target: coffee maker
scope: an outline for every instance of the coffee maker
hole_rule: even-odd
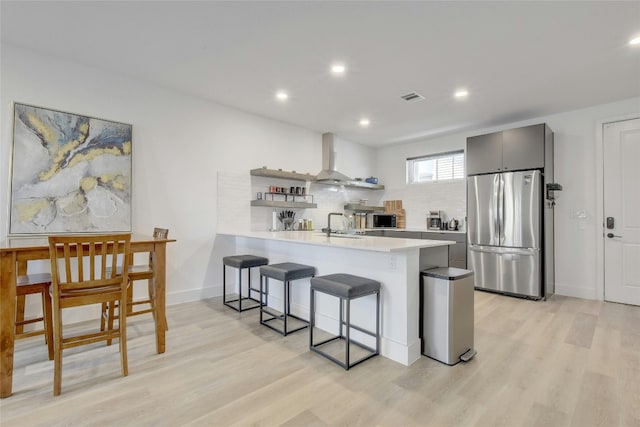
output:
[[[430,230],[440,230],[442,225],[444,215],[443,211],[429,211],[428,215],[427,216],[427,228]]]

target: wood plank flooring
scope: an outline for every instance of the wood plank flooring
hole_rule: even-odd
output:
[[[424,357],[409,368],[378,356],[347,372],[308,350],[307,331],[284,337],[259,324],[257,310],[240,313],[222,307],[221,298],[217,298],[168,307],[167,352],[157,356],[151,318],[143,315],[128,321],[129,377],[121,377],[117,344],[109,347],[101,343],[65,351],[61,397],[52,397],[53,362],[49,361],[42,337],[18,341],[14,367],[14,396],[0,401],[0,423],[3,427],[22,426],[99,425],[172,426],[321,426],[344,425],[391,426],[640,426],[640,307],[555,296],[548,302],[534,302],[476,291],[475,346],[479,353],[471,362],[450,367]]]

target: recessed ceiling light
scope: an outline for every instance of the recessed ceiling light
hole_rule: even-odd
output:
[[[460,89],[455,92],[454,95],[457,98],[463,98],[467,96],[468,96],[468,91],[464,89]]]
[[[283,101],[289,98],[287,93],[283,91],[280,91],[276,93],[276,98],[279,100]]]
[[[361,127],[366,127],[370,125],[370,120],[366,118],[362,118],[359,123]]]
[[[629,43],[631,45],[640,45],[640,36],[639,36],[630,40]]]
[[[344,65],[340,64],[336,64],[331,67],[331,71],[336,74],[341,74],[345,72],[346,68]]]

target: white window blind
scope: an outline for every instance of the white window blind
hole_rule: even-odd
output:
[[[407,183],[414,183],[460,179],[464,178],[465,163],[464,162],[464,151],[456,151],[412,158],[407,159]]]

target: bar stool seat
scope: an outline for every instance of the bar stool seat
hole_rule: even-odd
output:
[[[260,306],[260,323],[276,331],[285,336],[288,334],[307,328],[309,323],[307,320],[291,314],[290,293],[290,287],[291,281],[315,276],[315,267],[307,265],[290,262],[274,264],[260,267],[260,294],[265,296],[265,301]],[[281,314],[268,306],[268,295],[269,279],[282,281],[284,286],[283,312]],[[303,325],[291,330],[288,326],[288,318],[293,318],[304,323]],[[279,329],[272,324],[273,320],[279,320],[283,321],[283,328]],[[263,277],[266,289],[263,293]],[[265,319],[264,314],[270,317]]]
[[[310,305],[310,350],[315,352],[341,366],[346,370],[380,353],[380,282],[366,278],[349,274],[339,273],[311,278]],[[313,333],[315,322],[315,292],[320,292],[340,298],[339,329],[340,334],[314,344]],[[356,325],[351,324],[350,312],[352,300],[374,294],[376,295],[376,305],[375,332],[363,328]],[[341,361],[327,352],[321,349],[324,345],[337,340],[345,340],[345,360]],[[376,339],[375,349],[351,338],[350,333],[351,328]],[[350,361],[350,349],[351,343],[367,351],[366,355],[355,362]],[[346,328],[343,336],[343,324]],[[343,319],[343,310],[345,314]]]
[[[260,299],[252,298],[251,292],[261,292],[259,288],[253,288],[251,285],[251,268],[267,265],[269,262],[268,258],[249,254],[235,255],[223,257],[223,304],[239,312],[248,310],[260,307]],[[238,298],[227,300],[226,283],[226,267],[232,267],[238,269]],[[248,288],[246,297],[242,296],[242,269],[248,269]],[[243,301],[251,301],[257,303],[250,306],[241,307]],[[231,303],[237,303],[237,305]]]
[[[349,298],[353,299],[373,293],[380,290],[380,282],[366,278],[347,274],[339,273],[314,278],[312,285],[315,290],[341,298]]]
[[[261,266],[268,264],[268,258],[252,255],[233,255],[231,256],[227,256],[223,258],[223,263],[228,266],[233,267],[240,269]]]

